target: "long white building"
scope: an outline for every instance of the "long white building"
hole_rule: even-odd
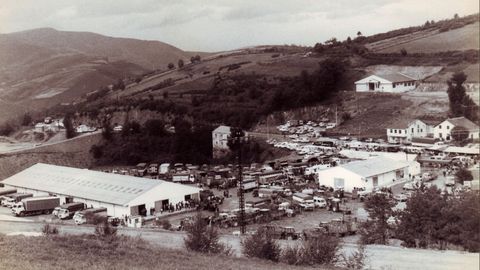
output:
[[[363,188],[368,191],[372,191],[375,187],[385,187],[391,185],[396,181],[404,178],[408,178],[409,170],[408,172],[409,162],[398,161],[384,157],[377,157],[370,159],[352,162],[335,167],[319,171],[317,177],[319,185],[323,185],[337,189],[343,189],[347,192],[351,192],[355,188]]]
[[[61,203],[78,202],[83,202],[89,207],[103,207],[107,208],[108,215],[116,217],[133,216],[138,215],[147,216],[152,214],[152,210],[158,213],[164,204],[174,204],[191,199],[199,199],[199,188],[158,180],[121,175],[68,167],[38,163],[2,181],[5,187],[17,188],[17,192],[26,192],[31,193],[35,196],[58,196]]]
[[[371,75],[367,77],[355,82],[357,92],[384,92],[399,93],[407,91],[414,90],[416,86],[416,79],[400,73],[395,73],[393,74],[375,75]]]

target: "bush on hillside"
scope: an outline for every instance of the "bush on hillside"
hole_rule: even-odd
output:
[[[59,233],[58,228],[47,223],[42,227],[42,231],[43,235],[47,236],[52,235],[57,235]]]
[[[210,253],[217,254],[222,253],[227,255],[231,255],[231,249],[220,242],[219,234],[216,228],[208,225],[206,221],[199,212],[192,222],[186,226],[187,236],[184,240],[184,244],[188,250],[197,252],[206,253]]]
[[[266,230],[259,228],[254,234],[249,236],[242,242],[243,252],[245,256],[250,257],[254,257],[274,261],[276,262],[279,261],[281,250],[280,246]]]

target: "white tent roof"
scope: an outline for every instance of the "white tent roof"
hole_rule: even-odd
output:
[[[144,178],[114,174],[82,169],[38,163],[29,168],[6,179],[2,182],[7,185],[42,191],[103,202],[119,205],[126,205],[148,191],[158,187],[168,193],[183,189],[183,185],[168,182],[161,180],[155,180]],[[200,190],[196,188],[196,193]]]

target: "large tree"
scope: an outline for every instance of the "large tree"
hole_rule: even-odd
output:
[[[73,126],[72,119],[72,115],[68,113],[67,113],[64,118],[63,123],[66,130],[66,137],[67,139],[72,138],[76,136],[76,132]]]
[[[423,247],[425,248],[433,244],[437,244],[440,238],[440,231],[443,227],[442,214],[442,209],[446,206],[447,202],[446,198],[442,196],[440,190],[433,186],[431,188],[421,189],[415,192],[409,200],[407,201],[405,210],[400,214],[397,232],[397,237],[405,242],[403,243],[409,247]]]
[[[463,116],[475,122],[478,118],[479,107],[467,94],[464,86],[467,76],[462,72],[455,72],[452,76],[447,82],[448,86],[448,94],[450,105],[450,112],[451,116],[456,117]]]
[[[392,208],[394,204],[386,195],[382,194],[375,194],[372,196],[368,197],[365,203],[365,208],[369,214],[369,219],[364,225],[361,231],[361,238],[363,243],[368,244],[387,244],[389,237],[389,233],[390,227],[387,222],[390,216],[392,216],[393,212]]]

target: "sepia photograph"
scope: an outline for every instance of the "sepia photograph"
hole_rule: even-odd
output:
[[[480,270],[480,4],[478,0],[141,0],[0,0],[0,270],[266,270]]]

